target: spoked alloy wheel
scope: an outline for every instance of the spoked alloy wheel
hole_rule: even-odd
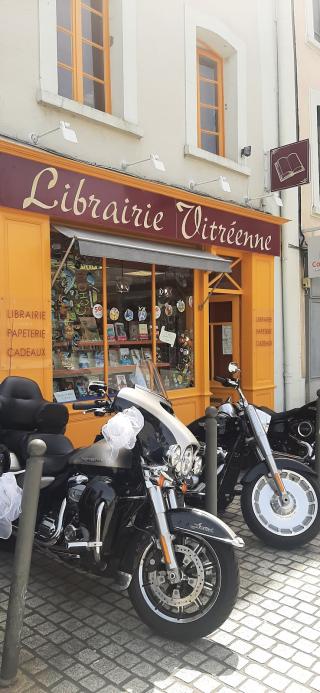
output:
[[[260,538],[267,543],[276,547],[285,549],[292,548],[302,545],[314,538],[320,529],[320,491],[318,485],[312,477],[295,470],[284,469],[280,472],[288,497],[288,503],[284,506],[280,501],[273,480],[265,475],[248,484],[244,484],[241,499],[241,505],[244,518],[251,530]]]
[[[174,541],[175,554],[180,571],[180,580],[177,584],[170,581],[163,559],[162,553],[157,544],[149,543],[142,550],[137,568],[133,576],[129,591],[133,604],[141,618],[152,628],[167,637],[185,640],[193,639],[210,633],[222,624],[232,609],[238,590],[238,568],[232,547],[218,542],[212,542],[202,537],[185,534],[177,534]]]

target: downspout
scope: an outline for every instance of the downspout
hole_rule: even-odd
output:
[[[283,191],[282,196],[283,202],[282,215],[291,220],[282,227],[282,251],[281,262],[282,284],[283,330],[284,360],[284,396],[286,409],[300,405],[305,402],[304,381],[301,377],[301,362],[300,265],[299,238],[300,227],[299,196],[296,188]],[[296,67],[294,21],[294,9],[293,0],[288,4],[281,0],[277,0],[276,6],[277,48],[278,61],[277,66],[279,144],[283,145],[298,140],[297,115],[297,76]]]
[[[283,318],[285,309],[284,302],[283,272],[282,264],[283,252],[283,246],[282,233],[281,236],[281,274],[280,279],[281,301],[282,323],[282,334],[283,356],[283,406],[284,410],[287,410],[287,402],[285,380],[285,369],[284,365],[286,362],[285,335],[284,322]],[[275,5],[275,21],[276,43],[276,72],[277,108],[277,146],[280,147],[280,100],[279,77],[279,42],[278,21],[277,2]],[[283,208],[280,206],[279,214],[283,217]],[[271,177],[271,170],[270,175]]]

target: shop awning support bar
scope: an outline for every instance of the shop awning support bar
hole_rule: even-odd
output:
[[[52,286],[52,289],[58,277],[59,276],[66,261],[76,240],[75,235],[71,240],[71,241],[60,263],[52,280],[51,288]]]
[[[198,304],[198,309],[202,311],[205,305],[212,295],[213,293],[214,292],[210,291],[204,300],[201,304]]]

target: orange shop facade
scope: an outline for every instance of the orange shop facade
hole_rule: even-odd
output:
[[[76,445],[87,444],[100,427],[101,420],[72,410],[72,401],[91,399],[88,390],[89,380],[104,380],[114,391],[129,383],[134,370],[141,360],[150,359],[157,365],[178,417],[187,423],[202,415],[210,400],[217,404],[226,396],[213,376],[224,374],[230,360],[241,361],[243,386],[248,398],[257,404],[274,405],[274,257],[280,253],[280,225],[283,220],[264,213],[102,168],[95,167],[14,143],[0,140],[0,381],[10,374],[28,377],[37,381],[45,398],[66,404],[70,410],[68,434]]]

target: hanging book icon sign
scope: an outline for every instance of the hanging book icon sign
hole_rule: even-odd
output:
[[[275,148],[270,150],[270,192],[276,192],[298,186],[304,185],[310,182],[310,149],[309,140],[305,139]]]
[[[280,181],[283,182],[302,172],[306,170],[300,158],[296,152],[292,152],[287,156],[282,156],[276,161],[274,165],[278,175]]]

